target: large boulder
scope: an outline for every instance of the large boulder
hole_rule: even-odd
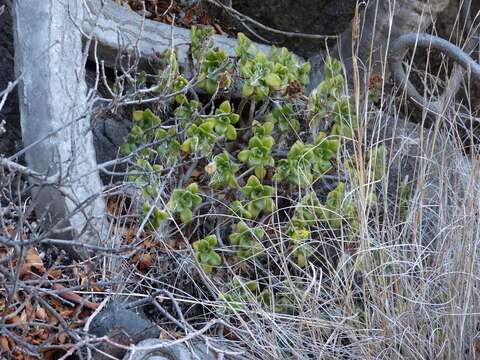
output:
[[[8,83],[15,80],[14,69],[14,52],[12,28],[12,15],[8,0],[0,0],[0,7],[4,6],[4,13],[0,15],[0,92],[7,88]],[[11,154],[20,149],[21,145],[20,119],[19,114],[18,98],[16,88],[8,96],[6,101],[0,113],[0,122],[5,121],[5,133],[0,132],[0,155],[5,154]]]
[[[117,114],[102,110],[97,106],[92,120],[95,149],[98,163],[102,163],[116,158],[119,148],[130,129],[130,122],[125,113]],[[0,113],[0,125],[4,121],[5,132],[0,131],[0,155],[9,156],[21,150],[22,145],[19,106],[17,89],[15,88],[10,92]],[[15,81],[14,68],[14,51],[12,27],[12,19],[11,6],[9,0],[0,0],[0,7],[4,6],[4,13],[0,15],[0,92],[7,88],[9,83]],[[95,73],[87,69],[87,82],[90,87],[95,83]],[[101,175],[104,182],[109,182],[112,177],[102,173]],[[118,166],[110,170],[118,172],[124,171],[126,167]],[[108,95],[100,89],[101,96],[107,96]]]
[[[442,242],[443,237],[448,236],[448,231],[441,231],[451,227],[459,213],[480,189],[478,185],[478,176],[473,163],[464,155],[462,150],[455,144],[454,137],[446,134],[445,130],[426,129],[407,121],[384,114],[378,113],[375,118],[370,118],[367,124],[367,141],[371,146],[378,145],[384,145],[387,152],[385,164],[385,179],[380,183],[382,196],[386,201],[378,202],[386,205],[386,215],[394,214],[394,206],[399,206],[401,200],[408,200],[410,205],[407,222],[423,245],[436,250]],[[407,199],[402,199],[402,186],[407,192]]]
[[[146,339],[159,337],[160,333],[158,326],[146,319],[140,314],[126,308],[124,304],[113,300],[109,305],[102,310],[93,320],[90,327],[90,333],[100,338],[107,337],[116,343],[124,345],[131,345]],[[94,360],[108,359],[112,357],[104,355],[105,353],[120,359],[126,352],[124,349],[107,342],[102,342],[97,347],[99,351],[94,353]]]
[[[269,27],[288,32],[292,32],[322,35],[335,35],[343,32],[351,23],[357,0],[265,0],[261,1],[253,0],[232,0],[232,7],[242,13]],[[314,39],[296,36],[287,36],[275,34],[258,28],[247,21],[245,24],[266,39],[279,46],[284,46],[298,54],[307,57],[317,53],[320,49],[325,48],[325,41],[321,39]],[[223,16],[226,21],[234,24],[236,28],[244,32],[255,41],[262,41],[247,30],[238,20],[224,12]]]
[[[124,360],[194,360],[198,359],[207,360],[215,360],[221,358],[227,360],[242,360],[255,359],[251,356],[243,355],[241,349],[233,347],[232,344],[225,343],[221,345],[215,344],[216,348],[228,352],[238,352],[240,355],[224,355],[224,353],[216,351],[208,347],[208,345],[200,340],[189,342],[180,343],[172,345],[170,341],[159,339],[147,339],[136,345],[137,349],[125,355]]]

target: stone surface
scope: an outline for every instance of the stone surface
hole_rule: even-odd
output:
[[[119,148],[130,129],[130,121],[120,115],[103,111],[92,119],[93,127],[94,143],[96,151],[97,162],[102,163],[116,158]],[[14,51],[12,29],[12,17],[10,3],[8,0],[0,0],[0,6],[5,5],[5,11],[0,17],[0,92],[7,88],[9,82],[15,80],[14,71]],[[14,89],[9,95],[5,104],[0,114],[0,122],[5,119],[5,126],[6,132],[0,135],[0,154],[8,156],[12,155],[22,148],[19,107],[18,100],[18,90]],[[87,69],[87,82],[91,86],[93,85],[95,74]],[[111,177],[101,173],[102,180],[106,183],[110,181]],[[120,166],[113,169],[118,172],[124,171],[125,167]]]
[[[195,341],[186,343],[182,343],[170,346],[165,346],[170,342],[160,339],[148,339],[139,343],[134,347],[137,349],[125,355],[124,360],[195,360],[199,359],[204,360],[216,360],[220,358],[227,360],[246,360],[250,358],[246,355],[237,355],[239,356],[225,355],[221,358],[219,353],[210,349],[209,349],[205,343],[200,341]],[[222,346],[214,345],[224,350],[240,352],[240,349],[234,348],[230,345],[226,344]],[[155,350],[147,348],[159,347],[163,347]]]
[[[160,332],[157,326],[137,313],[127,309],[119,302],[113,301],[94,318],[90,327],[90,333],[98,337],[107,336],[112,340],[118,343],[125,345],[134,344],[145,339],[158,337]],[[103,343],[99,345],[98,349],[110,355],[120,358],[125,354],[125,350],[119,348],[107,343]],[[108,358],[99,352],[95,352],[95,359],[103,360]]]
[[[0,92],[7,88],[9,82],[15,80],[14,69],[14,53],[12,29],[12,16],[10,4],[8,0],[0,0],[0,7],[5,5],[5,12],[0,15]],[[18,100],[17,90],[15,88],[9,95],[3,108],[0,112],[0,122],[4,119],[6,132],[0,135],[0,154],[10,155],[19,150],[21,146],[21,139]]]
[[[452,223],[455,212],[459,209],[458,205],[465,201],[468,189],[479,182],[472,179],[477,174],[472,169],[472,164],[467,158],[444,133],[422,128],[421,126],[385,115],[376,119],[372,119],[368,125],[367,136],[370,145],[384,145],[388,152],[386,173],[388,177],[387,188],[380,191],[388,197],[387,203],[400,201],[400,186],[406,177],[411,190],[410,197],[414,209],[423,209],[421,221],[422,243],[426,245],[436,241],[441,231],[442,227]]]
[[[356,0],[265,0],[261,1],[253,0],[232,0],[232,7],[242,13],[268,26],[279,30],[321,35],[335,35],[343,32],[349,25],[353,16]],[[247,22],[247,25],[253,28],[262,36],[280,46],[285,46],[302,56],[308,57],[318,52],[320,48],[325,48],[325,41],[321,39],[313,39],[298,37],[289,37],[281,35],[274,35],[258,28]],[[245,27],[224,12],[223,17],[232,22],[240,29],[253,39],[260,42]]]

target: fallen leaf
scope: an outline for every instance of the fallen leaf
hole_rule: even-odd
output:
[[[65,332],[63,332],[59,334],[58,339],[58,340],[60,344],[64,344],[68,337],[68,334]]]
[[[94,303],[89,301],[72,291],[68,291],[63,285],[56,283],[58,284],[53,284],[52,289],[55,290],[65,290],[58,293],[58,295],[66,300],[70,301],[83,306],[92,310],[94,310],[98,308],[99,304]]]
[[[26,315],[26,320],[29,322],[33,321],[35,318],[35,312],[34,308],[31,303],[29,303],[29,302],[25,304],[25,309],[24,311]]]
[[[12,238],[15,232],[15,228],[13,224],[8,224],[6,227],[6,232],[9,238]]]
[[[139,270],[145,271],[151,268],[154,262],[153,256],[149,253],[147,253],[141,255],[138,261],[138,266]]]
[[[0,339],[0,347],[3,353],[4,352],[9,352],[10,350],[9,339],[5,336],[1,336]]]
[[[36,248],[27,249],[23,265],[20,273],[20,277],[22,278],[28,275],[32,275],[34,273],[38,275],[44,274],[46,270],[44,266],[43,262]]]
[[[35,313],[37,319],[44,321],[47,319],[47,314],[45,310],[41,306],[37,306]]]
[[[62,271],[59,269],[51,269],[53,270],[49,270],[48,273],[49,278],[54,279],[60,279],[62,276]]]
[[[220,34],[226,36],[227,36],[229,35],[225,32],[223,30],[220,26],[219,24],[215,23],[214,22],[213,26],[217,31]]]

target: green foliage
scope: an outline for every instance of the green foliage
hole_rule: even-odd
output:
[[[306,86],[309,82],[309,78],[311,67],[310,63],[306,62],[302,64],[300,64],[297,57],[289,51],[285,47],[278,49],[273,46],[269,54],[269,59],[275,63],[276,71],[279,74],[281,74],[282,81],[285,85],[292,81],[297,81]]]
[[[225,136],[229,140],[235,140],[237,137],[236,127],[232,126],[238,122],[240,117],[238,114],[232,113],[231,106],[229,101],[224,101],[215,112],[215,116],[208,119],[214,122],[214,127],[217,134],[221,136]]]
[[[214,29],[211,27],[201,27],[193,26],[191,29],[191,50],[193,58],[197,61],[201,62],[199,78],[199,87],[202,88],[211,94],[215,93],[218,89],[226,89],[230,87],[232,83],[231,75],[230,74],[231,66],[226,51],[222,49],[213,49],[211,37],[214,33]]]
[[[256,176],[253,175],[249,177],[246,185],[242,189],[243,194],[249,201],[246,208],[251,217],[255,218],[263,212],[270,212],[274,210],[274,203],[271,197],[274,192],[274,188],[267,185],[263,185],[260,181]]]
[[[229,237],[230,243],[238,247],[237,256],[243,260],[258,254],[262,251],[263,247],[260,242],[264,236],[264,231],[261,227],[249,228],[244,222],[240,222],[236,224],[232,233]]]
[[[334,136],[326,137],[326,133],[320,132],[316,139],[315,145],[313,150],[315,155],[315,160],[313,166],[313,171],[317,174],[324,174],[329,171],[332,167],[332,161],[336,156],[339,150],[340,146],[340,141],[338,136]]]
[[[195,257],[198,262],[202,267],[207,274],[212,272],[213,267],[216,267],[220,265],[222,261],[220,256],[215,250],[217,243],[217,239],[215,235],[210,235],[201,240],[196,241],[192,245],[195,251]]]
[[[244,64],[240,65],[240,74],[244,80],[244,84],[242,90],[242,95],[245,97],[252,97],[257,101],[261,101],[268,97],[272,90],[279,90],[281,87],[281,78],[275,73],[271,63],[267,59],[264,53],[257,53],[255,60],[247,60]]]
[[[307,264],[307,260],[313,253],[312,247],[308,244],[308,240],[310,236],[310,233],[308,229],[301,227],[291,227],[288,232],[289,237],[292,243],[292,255],[294,256],[296,264],[300,267],[304,268]]]
[[[220,294],[219,298],[226,303],[230,312],[237,312],[243,310],[249,302],[255,301],[258,291],[258,285],[256,281],[245,281],[235,278],[231,284],[231,288],[228,292]]]
[[[318,216],[319,212],[322,208],[319,200],[315,192],[311,191],[304,196],[296,207],[292,221],[293,225],[298,228],[306,228],[310,226],[316,226],[319,220]]]
[[[216,144],[217,138],[214,131],[215,123],[213,120],[208,120],[198,124],[191,124],[187,131],[188,137],[181,146],[182,151],[189,153],[199,153],[204,156],[209,156],[211,153],[214,145]]]
[[[257,48],[255,46],[251,40],[242,33],[238,33],[237,38],[237,45],[235,49],[236,56],[237,55],[240,59],[241,63],[243,63],[249,60],[254,60],[258,52]]]
[[[239,69],[239,73],[243,80],[242,96],[247,97],[251,97],[257,101],[262,101],[268,97],[272,92],[286,88],[291,81],[297,81],[301,84],[306,85],[309,79],[310,64],[300,64],[297,58],[285,48],[280,49],[272,48],[269,54],[265,54],[257,50],[250,40],[242,33],[238,34],[236,53],[240,60]]]
[[[295,116],[292,104],[288,103],[280,107],[275,107],[270,114],[267,115],[266,120],[272,122],[278,130],[282,133],[287,133],[291,131],[298,132],[300,129],[300,124],[298,120]]]
[[[205,52],[213,46],[211,41],[211,37],[215,32],[214,28],[207,26],[191,26],[191,42],[190,46],[192,55],[197,61],[201,59],[202,55],[202,52]]]
[[[175,115],[184,129],[186,127],[197,120],[199,116],[198,112],[199,106],[199,101],[194,100],[187,101],[181,104],[175,111]]]
[[[201,66],[200,79],[199,86],[211,94],[215,93],[219,89],[227,90],[232,84],[232,79],[229,71],[231,67],[226,51],[222,50],[217,50],[210,49],[207,52]]]
[[[381,145],[371,149],[369,154],[370,166],[370,175],[374,182],[380,180],[385,172],[384,165],[387,152],[385,146]]]
[[[239,34],[235,57],[229,57],[224,50],[214,48],[211,41],[212,29],[193,27],[191,45],[192,64],[186,72],[178,66],[174,50],[165,55],[166,68],[155,77],[142,74],[138,82],[146,94],[149,80],[155,82],[153,93],[159,92],[166,100],[155,104],[155,111],[143,110],[134,112],[135,124],[121,151],[130,155],[136,172],[129,177],[142,191],[145,198],[143,215],[151,231],[178,219],[189,226],[170,226],[168,236],[201,239],[193,243],[194,256],[207,274],[222,264],[222,258],[218,253],[217,237],[210,233],[225,234],[233,251],[225,251],[223,259],[235,278],[230,284],[223,284],[221,297],[230,311],[244,309],[254,303],[272,311],[294,314],[296,302],[302,295],[302,287],[266,284],[256,277],[260,268],[270,274],[279,274],[286,269],[303,273],[316,250],[315,242],[327,234],[342,234],[344,229],[353,241],[359,227],[356,219],[359,182],[365,178],[369,182],[380,180],[384,172],[385,148],[364,149],[365,159],[358,161],[341,151],[340,146],[356,135],[357,119],[346,93],[342,64],[333,58],[326,59],[324,80],[310,96],[302,95],[301,87],[308,83],[310,64],[300,64],[299,59],[285,49],[273,48],[267,55],[260,51],[243,34]],[[339,184],[330,193],[321,184],[327,178]],[[238,100],[230,89],[243,89],[243,98]],[[168,214],[156,205],[166,201]],[[289,261],[278,261],[281,253],[287,254]],[[376,195],[372,192],[368,205],[373,204]],[[196,215],[200,221],[191,222]],[[244,281],[239,276],[250,277]]]
[[[153,113],[149,108],[144,111],[134,111],[133,116],[135,123],[132,129],[125,142],[122,146],[121,151],[125,154],[129,154],[137,150],[137,148],[145,144],[149,143],[154,135],[154,129],[160,126],[161,122],[161,119]],[[148,149],[144,149],[141,155],[146,156],[150,156],[150,149],[146,148]]]
[[[249,219],[253,218],[252,214],[245,208],[239,200],[234,200],[236,201],[233,201],[230,207],[230,209],[233,215],[237,217]]]
[[[320,176],[331,169],[331,160],[335,157],[339,147],[339,142],[338,138],[334,138],[327,140],[324,133],[320,133],[317,139],[315,146],[311,144],[305,144],[301,141],[295,142],[288,153],[287,158],[279,160],[277,168],[277,172],[274,178],[277,182],[285,180],[297,186],[304,187],[308,186],[315,180],[314,175]]]
[[[162,166],[157,164],[150,164],[150,162],[143,158],[138,158],[135,163],[136,169],[140,173],[137,175],[133,175],[129,176],[129,180],[135,182],[137,186],[141,188],[145,197],[155,198],[157,195],[158,173],[162,171]]]
[[[400,186],[399,197],[399,201],[400,215],[403,220],[406,220],[408,216],[410,206],[411,198],[411,184],[409,183],[408,174],[402,181],[401,185]]]
[[[355,205],[352,198],[346,196],[346,185],[344,182],[340,182],[335,189],[328,194],[325,207],[321,208],[318,214],[321,220],[329,223],[330,226],[334,229],[339,229],[342,225],[342,221],[352,222],[355,217]]]
[[[314,161],[314,157],[313,146],[310,144],[305,144],[301,141],[297,141],[291,148],[287,156],[287,159],[283,159],[278,162],[277,173],[275,179],[278,181],[286,180],[293,184],[303,187],[308,186],[313,180],[312,168]]]
[[[243,163],[247,163],[250,167],[254,168],[256,176],[261,179],[265,178],[266,172],[265,166],[274,166],[275,164],[274,160],[271,154],[272,148],[275,143],[274,138],[270,135],[273,129],[273,124],[269,122],[265,122],[262,126],[258,123],[253,124],[255,131],[254,136],[249,141],[249,148],[238,153],[238,160]]]
[[[157,155],[164,159],[167,166],[173,165],[178,158],[180,152],[181,146],[176,137],[176,132],[174,127],[167,130],[160,128],[155,130],[154,142],[159,144],[156,149]]]
[[[185,89],[188,85],[188,80],[184,77],[180,75],[181,76],[177,76],[173,83],[173,90],[175,93],[185,91]],[[186,95],[182,93],[175,96],[175,101],[180,104],[184,104],[184,103],[188,102]]]
[[[187,223],[191,221],[193,217],[193,212],[194,208],[198,206],[202,203],[202,199],[199,194],[199,189],[197,183],[192,183],[185,189],[174,189],[170,199],[167,205],[171,211],[179,214],[180,218],[183,223]]]
[[[214,157],[212,162],[206,167],[206,171],[211,175],[211,180],[209,185],[214,188],[223,188],[229,186],[232,188],[237,188],[238,186],[235,174],[238,170],[239,166],[231,161],[230,157],[228,152],[224,151],[223,153],[219,154]]]
[[[342,135],[348,138],[353,137],[353,132],[358,126],[355,114],[351,113],[348,97],[344,94],[345,82],[342,71],[342,64],[337,60],[329,57],[326,60],[324,68],[324,79],[315,90],[311,93],[309,102],[310,122],[312,126],[318,126],[321,121],[327,118],[331,118],[334,122],[334,126],[332,130],[332,135]]]
[[[144,217],[148,217],[148,222],[151,228],[155,230],[159,228],[162,222],[168,219],[168,213],[156,207],[152,207],[149,203],[145,203],[143,207],[143,211]]]

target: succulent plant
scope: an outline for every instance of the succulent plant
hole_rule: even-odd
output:
[[[217,243],[217,239],[215,235],[209,235],[201,240],[195,241],[192,245],[195,251],[195,257],[206,273],[211,273],[213,268],[218,266],[221,264],[222,260],[219,254],[215,250]]]
[[[193,211],[195,207],[199,206],[202,202],[202,198],[199,194],[199,189],[197,183],[192,183],[185,189],[175,189],[172,194],[170,199],[167,205],[171,211],[179,214],[180,218],[183,223],[187,223],[191,221],[193,217]]]

